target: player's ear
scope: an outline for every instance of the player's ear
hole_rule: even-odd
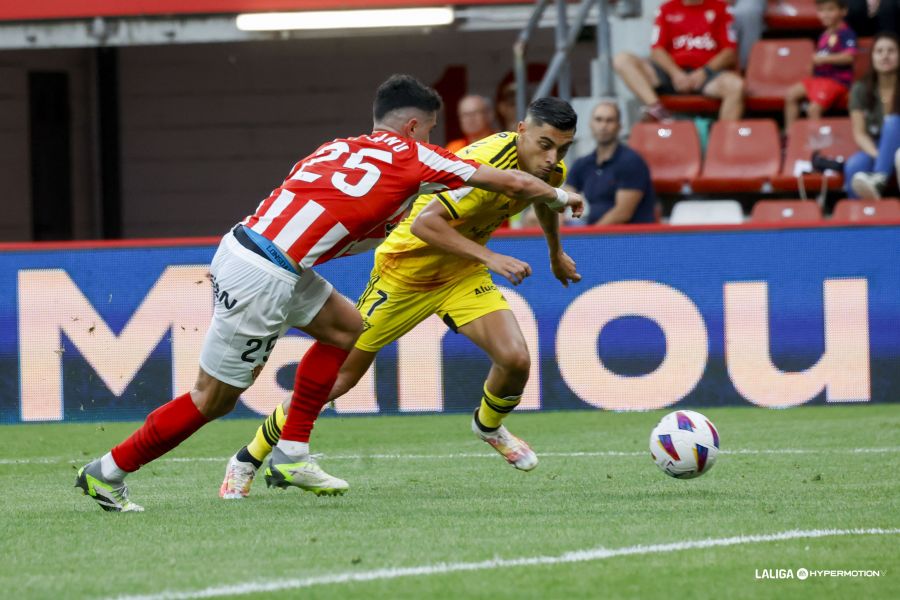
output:
[[[415,135],[421,126],[420,122],[417,118],[413,117],[408,120],[405,124],[403,129],[403,133],[405,137],[411,138],[415,138]]]

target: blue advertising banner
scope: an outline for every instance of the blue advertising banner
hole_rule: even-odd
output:
[[[767,230],[743,229],[566,235],[563,245],[577,263],[584,280],[565,289],[551,275],[542,237],[506,237],[491,241],[492,249],[530,262],[535,274],[515,289],[496,277],[520,324],[532,354],[531,376],[520,410],[569,409],[645,410],[675,405],[696,407],[745,404],[781,408],[809,403],[898,401],[900,392],[900,225]],[[0,422],[134,420],[189,388],[196,378],[199,352],[212,314],[212,287],[206,275],[215,245],[157,246],[6,250],[0,253]],[[470,342],[433,316],[382,353],[357,387],[334,404],[338,414],[469,411],[478,401],[490,361]],[[265,414],[289,395],[296,363],[312,341],[296,332],[279,340],[256,384],[243,395],[235,416]],[[371,254],[336,260],[318,270],[353,300],[366,285],[373,260]]]

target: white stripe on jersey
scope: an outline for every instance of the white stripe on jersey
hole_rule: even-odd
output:
[[[422,183],[419,187],[418,195],[424,195],[441,192],[447,189],[447,186],[443,184],[431,183]]]
[[[278,217],[287,206],[293,201],[295,194],[289,191],[282,189],[278,196],[265,213],[259,217],[258,222],[250,229],[262,235],[266,228],[271,224],[274,219]]]
[[[297,240],[324,211],[324,207],[314,201],[309,200],[297,213],[293,215],[278,234],[272,241],[277,246],[285,250],[289,250]]]
[[[447,172],[455,175],[466,181],[474,174],[476,169],[469,164],[460,160],[453,160],[445,158],[426,147],[417,143],[418,157],[421,162],[432,169],[439,171]]]
[[[307,269],[313,266],[318,258],[333,248],[339,242],[348,236],[349,232],[342,224],[336,223],[312,248],[306,256],[298,263],[302,268]]]

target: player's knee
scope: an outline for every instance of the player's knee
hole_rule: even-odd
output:
[[[522,345],[516,347],[505,349],[496,359],[497,365],[505,371],[512,377],[519,379],[527,379],[531,367],[530,355],[526,347]]]
[[[191,395],[200,413],[210,420],[221,417],[231,412],[235,407],[240,394],[240,390],[225,389],[217,386],[201,389],[196,389],[192,390]]]

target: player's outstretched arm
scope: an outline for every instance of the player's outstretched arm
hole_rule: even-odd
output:
[[[477,188],[499,193],[512,198],[537,203],[543,203],[559,213],[567,207],[571,208],[574,217],[579,218],[584,208],[584,201],[580,194],[573,192],[568,192],[552,186],[538,178],[522,171],[511,169],[497,169],[488,165],[480,165],[474,174],[468,179],[467,184]]]
[[[542,204],[534,204],[535,213],[542,228],[547,242],[552,272],[564,287],[568,287],[569,282],[577,283],[581,280],[581,276],[577,271],[575,261],[563,251],[560,240],[558,215],[548,207]]]
[[[411,225],[411,232],[423,241],[430,245],[457,256],[482,263],[492,271],[504,277],[514,285],[518,285],[527,277],[531,275],[531,267],[526,263],[513,257],[496,253],[462,235],[450,225],[451,215],[439,201],[433,200],[420,212]]]

